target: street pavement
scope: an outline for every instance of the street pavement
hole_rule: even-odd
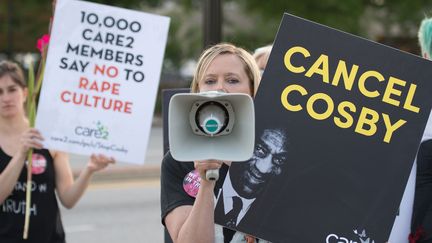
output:
[[[99,182],[91,185],[80,201],[73,209],[69,210],[62,208],[61,210],[67,243],[130,243],[163,242],[163,227],[160,220],[160,209],[159,196],[160,188],[158,179],[136,181],[132,180],[117,182],[104,181],[103,184]]]

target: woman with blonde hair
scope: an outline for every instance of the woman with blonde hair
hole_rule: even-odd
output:
[[[217,196],[221,187],[231,162],[210,160],[205,161],[181,162],[174,160],[169,151],[163,159],[161,171],[161,199],[162,221],[174,242],[230,242],[236,232],[223,227],[224,237],[221,237],[220,227],[215,227],[214,218],[215,196]],[[260,80],[260,72],[252,55],[243,49],[227,43],[222,43],[213,46],[204,51],[199,59],[191,86],[191,92],[218,91],[229,93],[243,93],[254,97]],[[194,173],[205,179],[205,171],[219,168],[220,178],[215,182],[204,179],[200,179],[197,195],[189,194],[183,186],[184,180],[190,180]],[[244,236],[241,240],[249,240],[252,238]]]

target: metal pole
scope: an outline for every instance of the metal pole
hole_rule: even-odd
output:
[[[222,0],[204,0],[203,17],[203,25],[204,41],[203,45],[204,49],[211,45],[217,44],[217,43],[221,42],[222,36]]]
[[[7,11],[6,30],[7,39],[6,42],[7,43],[6,52],[7,58],[10,59],[12,58],[13,48],[13,4],[13,0],[8,0],[7,5],[8,11]]]

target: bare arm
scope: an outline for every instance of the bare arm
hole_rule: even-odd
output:
[[[30,129],[23,134],[20,140],[20,144],[17,151],[12,158],[4,170],[0,175],[0,204],[12,193],[13,189],[16,184],[19,177],[22,169],[27,158],[26,158],[28,150],[31,148],[41,149],[43,145],[39,142],[42,138],[39,132],[35,129]]]
[[[0,175],[0,203],[1,205],[12,192],[15,185],[16,184],[24,164],[25,159],[25,155],[18,154],[14,156],[5,169]]]
[[[165,219],[165,223],[171,237],[175,243],[203,242],[204,243],[213,242],[215,237],[214,234],[214,193],[213,193],[215,182],[213,182],[202,179],[201,182],[200,188],[193,206],[181,206],[176,208],[167,215]],[[221,162],[211,161],[207,161],[203,162],[195,162],[195,168],[199,171],[202,178],[205,178],[205,171],[211,169],[219,169],[221,166]]]
[[[109,158],[103,155],[91,155],[91,156],[87,165],[81,172],[78,178],[74,181],[71,169],[69,163],[69,159],[67,154],[60,152],[56,152],[54,159],[55,170],[56,176],[56,185],[59,198],[62,205],[69,209],[74,207],[84,193],[90,182],[92,176],[94,172],[98,171],[108,166],[109,164],[114,163],[114,158]]]

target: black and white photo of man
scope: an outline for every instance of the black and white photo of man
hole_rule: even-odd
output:
[[[257,136],[253,155],[248,161],[242,162],[233,162],[223,185],[219,200],[215,210],[224,210],[223,215],[225,215],[223,224],[234,229],[242,220],[254,202],[261,193],[265,187],[270,178],[281,174],[287,160],[288,152],[288,139],[286,130],[279,128],[267,128]]]

